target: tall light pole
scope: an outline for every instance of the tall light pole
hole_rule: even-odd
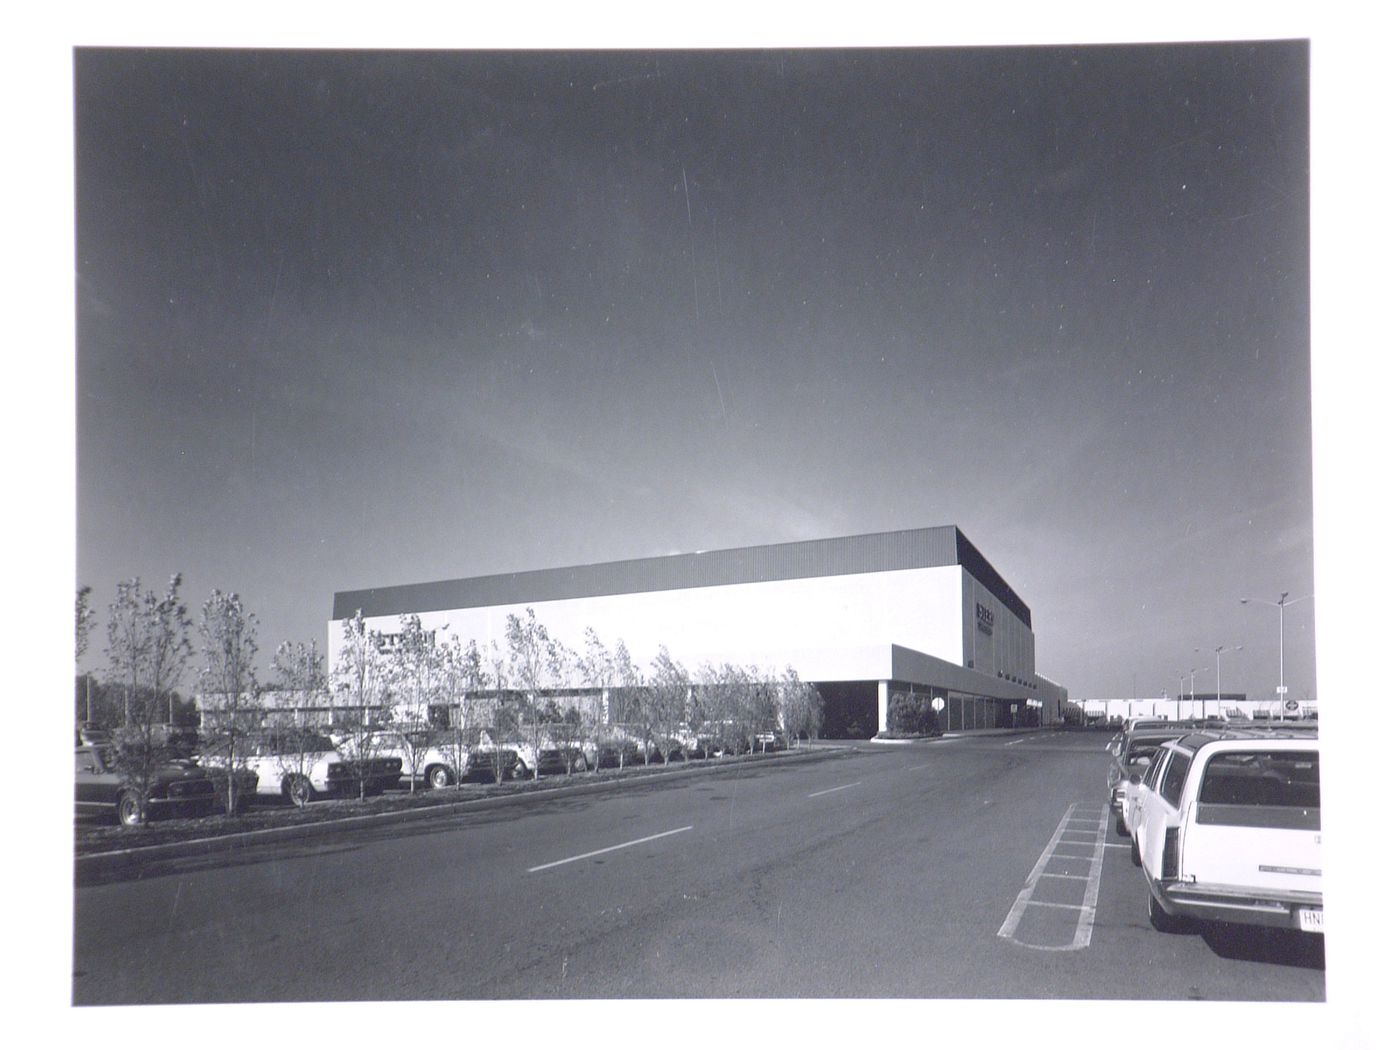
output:
[[[1243,645],[1231,646],[1218,646],[1205,651],[1213,651],[1216,659],[1217,683],[1216,699],[1217,703],[1217,712],[1219,715],[1221,700],[1221,678],[1220,661],[1221,653],[1225,651],[1242,651]],[[1206,717],[1205,704],[1203,700],[1202,717]],[[1198,647],[1195,652],[1203,652]]]
[[[1195,700],[1194,687],[1194,675],[1199,670],[1205,670],[1205,668],[1192,668],[1189,673],[1190,675],[1190,701],[1188,706],[1188,710],[1194,717],[1194,704]]]
[[[1184,691],[1184,683],[1188,673],[1181,673],[1179,676],[1179,683],[1176,701],[1176,720],[1180,722],[1181,716],[1181,697]]]
[[[1284,609],[1288,606],[1306,600],[1310,595],[1299,597],[1288,602],[1288,592],[1283,592],[1277,602],[1254,598],[1244,598],[1240,599],[1241,604],[1262,604],[1277,605],[1279,610],[1279,683],[1277,691],[1279,706],[1279,720],[1283,721],[1283,707],[1286,690],[1284,671]]]

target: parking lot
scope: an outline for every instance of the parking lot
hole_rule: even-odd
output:
[[[863,744],[814,762],[753,764],[698,777],[655,780],[588,793],[529,798],[481,811],[345,831],[339,835],[168,859],[76,890],[74,1000],[78,1003],[234,1002],[299,1000],[764,997],[1321,1001],[1324,997],[1323,941],[1316,935],[1218,926],[1165,935],[1149,925],[1143,878],[1108,818],[1103,786],[1105,734],[1032,733],[961,736],[903,746]]]

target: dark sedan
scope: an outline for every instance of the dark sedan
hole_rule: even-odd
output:
[[[134,826],[149,818],[181,816],[202,816],[213,812],[219,805],[218,789],[223,783],[221,776],[218,785],[208,771],[189,761],[174,761],[160,765],[151,773],[143,807],[140,787],[131,776],[117,769],[112,746],[81,745],[75,751],[75,810],[80,815],[113,815],[123,826]]]

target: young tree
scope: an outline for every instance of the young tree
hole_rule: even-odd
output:
[[[171,577],[165,593],[160,597],[149,591],[143,601],[148,642],[147,653],[148,684],[158,699],[163,696],[168,700],[166,724],[174,724],[174,689],[182,677],[194,650],[188,636],[193,624],[178,592],[183,578],[177,573]]]
[[[245,767],[250,756],[252,739],[261,722],[261,709],[255,668],[257,619],[255,615],[245,610],[237,594],[225,594],[216,589],[202,607],[199,631],[201,639],[202,665],[198,677],[204,704],[202,732],[206,742],[206,755],[215,753],[226,774],[226,813],[231,816],[239,810],[238,787],[234,772]]]
[[[609,719],[607,708],[613,683],[613,659],[591,626],[585,629],[584,647],[578,658],[578,669],[582,687],[592,699],[590,717],[585,720],[592,730],[591,738],[595,748],[594,770],[600,766],[602,754],[601,744],[607,723],[616,719]]]
[[[690,691],[690,677],[685,667],[673,658],[666,647],[662,646],[653,660],[650,681],[651,702],[656,710],[659,724],[664,726],[667,735],[673,735],[682,728],[696,729],[698,725],[688,725],[686,706]],[[680,750],[683,760],[689,760],[689,745],[682,740]],[[663,745],[663,759],[668,761],[670,748]]]
[[[192,650],[188,635],[191,622],[178,593],[182,576],[174,574],[164,595],[140,594],[139,579],[121,583],[108,628],[110,662],[128,686],[122,726],[113,734],[112,753],[114,764],[138,798],[138,820],[145,822],[147,799],[159,769],[173,758],[169,725],[172,721],[176,689]]]
[[[283,752],[277,758],[278,771],[283,778],[291,777],[300,782],[307,782],[312,768],[320,756],[319,735],[304,730],[304,711],[328,705],[329,699],[328,681],[323,660],[315,642],[306,643],[283,641],[274,654],[272,668],[278,690],[292,707],[299,710],[297,732],[282,735]],[[290,792],[291,801],[298,805],[304,805],[308,798],[302,791]]]
[[[87,649],[91,630],[96,618],[96,612],[90,605],[91,587],[84,585],[77,588],[75,607],[75,670],[80,664]],[[83,722],[91,723],[93,719],[91,674],[85,672],[83,676],[84,712]]]
[[[362,612],[357,610],[355,616],[344,621],[342,645],[334,676],[336,693],[343,699],[332,726],[339,735],[340,749],[354,772],[360,800],[365,799],[373,777],[373,761],[380,753],[380,732],[386,722],[385,709],[388,698],[388,685],[385,661],[380,651],[381,634],[367,628]]]
[[[430,706],[437,697],[439,680],[442,674],[442,656],[433,633],[423,629],[420,617],[416,615],[400,615],[398,644],[393,651],[389,673],[394,700],[395,736],[401,743],[407,760],[410,795],[416,791],[416,775],[431,744]]]
[[[566,710],[562,709],[558,699],[552,699],[550,705],[551,712],[549,733],[554,744],[564,751],[566,775],[573,776],[576,763],[585,763],[583,742],[594,728],[585,717],[585,712],[577,706],[571,706]],[[558,639],[551,639],[547,647],[546,662],[546,688],[561,690],[571,685],[580,657],[568,646]]]
[[[551,639],[545,627],[537,619],[533,608],[527,608],[524,619],[512,613],[506,619],[506,641],[511,685],[522,693],[525,701],[524,727],[530,746],[535,750],[536,760],[533,776],[537,781],[540,775],[538,757],[542,746],[544,731],[541,717],[544,699],[543,692],[549,679]]]
[[[619,640],[612,656],[614,691],[619,701],[619,706],[627,708],[639,726],[642,743],[643,765],[649,764],[653,748],[664,751],[659,742],[660,728],[657,712],[650,693],[645,687],[645,680],[642,672],[637,666],[624,642]],[[618,767],[622,765],[621,754]]]
[[[493,774],[498,785],[508,776],[516,775],[518,765],[516,759],[508,756],[504,743],[506,736],[516,727],[507,703],[507,684],[509,680],[509,658],[493,639],[486,651],[478,650],[475,642],[470,643],[477,656],[477,677],[475,688],[469,687],[464,703],[463,719],[473,735],[473,746],[487,746],[482,734],[489,738]]]
[[[778,684],[777,691],[782,727],[796,747],[804,736],[809,740],[815,739],[820,732],[822,721],[821,696],[814,686],[801,680],[795,669],[789,666]]]
[[[143,618],[139,577],[118,583],[116,599],[110,604],[107,628],[108,645],[106,649],[111,677],[123,685],[123,704],[122,725],[129,725],[131,721],[133,699],[139,687],[145,664],[148,641]]]

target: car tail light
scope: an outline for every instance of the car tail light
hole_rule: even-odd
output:
[[[1180,828],[1176,827],[1168,827],[1165,831],[1162,861],[1162,881],[1178,879],[1180,870],[1179,841]]]

